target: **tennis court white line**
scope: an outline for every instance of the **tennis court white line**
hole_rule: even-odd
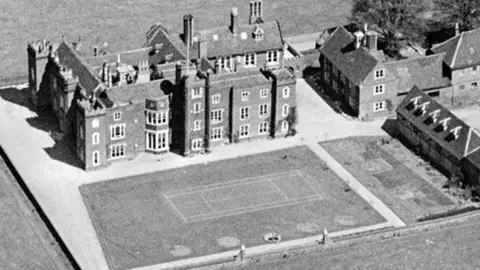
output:
[[[168,192],[164,193],[164,196],[172,197],[174,196],[188,194],[205,190],[209,190],[209,189],[213,190],[217,187],[226,187],[233,186],[238,183],[250,183],[259,181],[263,180],[267,180],[274,177],[296,175],[296,170],[291,171],[278,173],[274,173],[270,174],[244,178],[232,181],[226,182],[217,183],[206,185],[199,187],[187,189],[183,189],[176,191]]]
[[[309,186],[317,195],[318,197],[323,198],[313,186],[301,173],[300,171],[296,170],[296,172]],[[309,175],[308,176],[309,178]]]
[[[276,184],[271,180],[268,181],[276,188],[276,189],[285,199],[286,200],[288,201],[289,199],[287,195],[286,197],[286,193],[285,195]]]
[[[171,193],[164,193],[164,196],[169,197],[169,198],[184,195],[192,194],[202,192],[206,192],[220,189],[225,188],[235,187],[237,186],[266,181],[280,179],[294,176],[299,174],[297,173],[291,173],[295,171],[292,171],[287,174],[279,175],[269,175],[266,177],[257,177],[254,179],[252,178],[251,180],[245,181],[243,179],[230,182],[226,183],[214,184],[217,185],[216,187],[203,186],[191,191],[181,192],[173,194]]]
[[[188,223],[187,219],[182,215],[182,214],[170,200],[167,196],[164,196],[167,201],[174,209],[181,218],[185,223]]]
[[[206,204],[210,209],[212,212],[216,212],[216,211],[210,204],[202,195],[203,194],[199,193],[198,194],[200,197]]]
[[[322,198],[317,195],[313,195],[308,197],[288,201],[288,202],[272,204],[273,203],[266,204],[262,207],[252,207],[238,208],[233,210],[229,210],[215,213],[198,215],[187,218],[187,223],[203,221],[213,219],[224,217],[239,215],[251,212],[255,212],[260,211],[288,206],[305,203],[312,201],[321,200]],[[237,210],[241,209],[241,211]]]

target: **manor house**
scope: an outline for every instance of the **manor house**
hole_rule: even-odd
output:
[[[232,8],[230,24],[219,28],[195,30],[193,16],[187,14],[183,19],[183,34],[170,34],[161,24],[154,24],[147,33],[147,41],[141,49],[117,53],[111,53],[94,48],[93,55],[87,56],[81,52],[81,42],[71,43],[64,40],[57,45],[46,40],[29,43],[28,48],[30,94],[33,104],[38,108],[46,108],[52,112],[62,133],[72,141],[71,145],[86,171],[101,168],[115,161],[133,158],[143,152],[160,154],[172,151],[185,156],[198,153],[208,153],[214,148],[225,144],[264,138],[273,138],[293,133],[296,115],[296,76],[292,70],[285,68],[285,55],[291,55],[283,39],[279,23],[263,21],[262,16],[264,8],[261,0],[251,0],[250,5],[249,24],[240,23],[238,10]]]

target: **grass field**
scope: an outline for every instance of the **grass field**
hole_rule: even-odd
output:
[[[62,251],[60,247],[43,222],[33,206],[22,190],[9,170],[3,159],[0,156],[0,265],[0,269],[11,270],[35,269],[42,270],[63,269],[67,270],[74,269]]]
[[[409,150],[397,142],[395,146],[391,144],[383,144],[380,137],[351,137],[351,138],[322,142],[322,146],[363,184],[388,206],[407,224],[415,222],[419,218],[434,213],[443,211],[456,204],[453,200],[431,184],[439,179],[433,178],[434,174],[426,174],[425,168],[413,168],[405,164],[412,160],[419,160]],[[392,147],[396,148],[396,152],[392,151]]]
[[[268,233],[276,233],[282,236],[282,241],[318,234],[325,228],[335,231],[384,222],[383,218],[358,196],[306,147],[299,147],[269,153],[199,165],[135,177],[87,185],[80,188],[83,197],[111,269],[124,269],[198,256],[239,248],[240,244],[251,246],[265,244],[263,236]]]
[[[216,27],[223,25],[228,25],[230,8],[237,6],[240,13],[240,21],[248,23],[248,0],[182,0],[174,1],[140,0],[133,1],[129,0],[108,1],[92,0],[20,0],[16,1],[1,1],[0,14],[1,29],[0,29],[2,53],[0,59],[2,72],[0,79],[27,73],[27,66],[26,42],[33,39],[53,38],[59,41],[62,31],[68,39],[75,41],[80,34],[84,41],[84,47],[90,53],[92,44],[100,44],[107,41],[113,51],[137,48],[143,45],[145,41],[145,34],[151,25],[158,22],[162,23],[172,32],[181,32],[183,15],[191,13],[195,19],[195,25],[196,29]],[[272,0],[264,0],[264,16],[266,20],[279,19],[285,36],[317,32],[326,27],[345,22],[350,10],[351,0],[340,0],[334,1],[322,0],[318,1],[308,0],[297,1],[293,0],[276,1]]]

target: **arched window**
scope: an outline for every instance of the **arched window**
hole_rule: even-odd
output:
[[[282,123],[282,127],[281,128],[282,132],[288,132],[289,127],[289,123],[287,121],[283,121]]]
[[[99,136],[100,136],[98,132],[96,132],[92,134],[92,144],[94,145],[98,144],[100,140],[98,139],[100,139]]]
[[[283,117],[287,117],[289,113],[289,106],[290,105],[286,104],[284,106],[283,104],[282,111],[282,115]]]
[[[94,151],[92,154],[92,162],[93,166],[98,166],[100,163],[100,155],[99,151]]]
[[[283,98],[288,98],[290,95],[290,88],[288,87],[286,87],[284,88],[282,94],[283,92]]]

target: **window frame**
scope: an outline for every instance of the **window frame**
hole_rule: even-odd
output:
[[[201,113],[202,109],[202,104],[201,102],[197,102],[193,104],[193,114],[197,114]],[[198,111],[197,109],[198,106]]]
[[[241,107],[239,110],[239,117],[241,121],[245,121],[250,119],[250,107],[248,106],[246,107]]]
[[[120,143],[118,144],[113,144],[109,146],[110,154],[110,159],[118,159],[126,157],[126,144],[124,143]],[[120,152],[121,152],[121,155],[118,155],[114,156],[113,154],[117,152],[117,149],[119,153]],[[123,151],[120,151],[121,149]],[[118,146],[118,149],[117,148]]]
[[[250,92],[248,91],[245,91],[241,92],[241,101],[243,101],[244,102],[249,100]]]
[[[100,143],[100,133],[98,132],[94,132],[92,135],[92,145],[96,145]]]
[[[215,124],[223,122],[223,115],[224,109],[214,109],[216,110],[212,110],[210,114],[210,120],[212,124]]]
[[[385,84],[379,84],[374,86],[373,95],[378,95],[385,94]],[[378,87],[382,90],[381,91],[377,91],[377,87]]]
[[[269,122],[265,121],[261,121],[260,123],[259,121],[258,128],[258,134],[261,135],[268,134],[269,130]],[[264,124],[265,125],[264,130],[263,132],[262,129],[262,124]]]
[[[145,149],[147,150],[156,152],[161,151],[169,150],[169,134],[168,130],[164,130],[156,131],[146,130],[145,135]],[[153,145],[150,144],[150,137],[151,135],[153,141]],[[160,140],[163,136],[163,140],[161,142]]]
[[[288,121],[284,120],[283,122],[282,120],[281,129],[282,133],[284,133],[288,132],[289,128],[289,124]]]
[[[114,121],[120,121],[122,118],[122,112],[120,111],[117,111],[113,112],[112,116]]]
[[[240,139],[249,137],[251,136],[250,129],[251,125],[249,124],[244,124],[239,126],[239,137]],[[247,131],[246,132],[246,133],[243,132]],[[246,130],[243,130],[244,129]]]
[[[221,99],[221,94],[215,94],[211,96],[212,100],[212,104],[219,104]]]
[[[169,110],[154,111],[152,110],[146,110],[146,124],[157,126],[168,124],[169,112]]]
[[[204,88],[203,87],[200,87],[196,88],[191,88],[191,98],[194,99],[195,99],[203,97]]]
[[[380,112],[385,111],[386,107],[385,109],[386,102],[384,101],[378,101],[373,103],[373,112]],[[381,106],[376,106],[379,104],[381,104]]]
[[[270,50],[272,51],[267,51],[267,65],[271,65],[278,64],[279,62],[279,55],[278,57],[279,51],[275,50]]]
[[[92,154],[92,166],[94,166],[95,167],[100,165],[100,151],[93,151]],[[97,160],[96,158],[97,156]]]
[[[124,139],[125,137],[126,123],[120,123],[122,124],[118,124],[110,125],[110,138],[112,141],[117,140]],[[116,127],[119,127],[120,129],[120,133],[121,133],[118,137],[116,134]]]
[[[282,90],[282,97],[285,98],[289,98],[290,96],[290,88],[288,87],[284,87]]]
[[[374,78],[375,80],[385,78],[386,74],[386,69],[384,68],[379,68],[381,69],[376,69],[374,72]],[[380,74],[380,75],[377,74],[381,73]]]
[[[194,151],[202,150],[204,145],[204,139],[200,138],[195,138],[197,139],[192,139],[191,142],[191,150]]]
[[[256,55],[256,53],[246,53],[248,54],[244,54],[244,67],[247,68],[252,68],[257,66]]]
[[[259,117],[267,117],[268,115],[268,103],[263,103],[265,104],[259,104]],[[265,108],[263,112],[262,109],[262,108]]]
[[[290,111],[290,107],[289,104],[284,104],[282,107],[282,117],[287,117]]]
[[[210,136],[211,141],[218,141],[223,140],[223,125],[222,127],[218,127],[212,128]],[[216,135],[215,137],[217,131],[219,131],[218,136],[219,134],[218,138]]]
[[[98,128],[100,124],[98,119],[93,119],[91,122],[92,128]]]
[[[194,131],[198,131],[202,129],[202,120],[194,120],[193,123],[193,129]]]
[[[260,98],[267,98],[268,96],[268,89],[264,88],[266,89],[261,89],[259,92]],[[264,96],[263,94],[264,92]]]

